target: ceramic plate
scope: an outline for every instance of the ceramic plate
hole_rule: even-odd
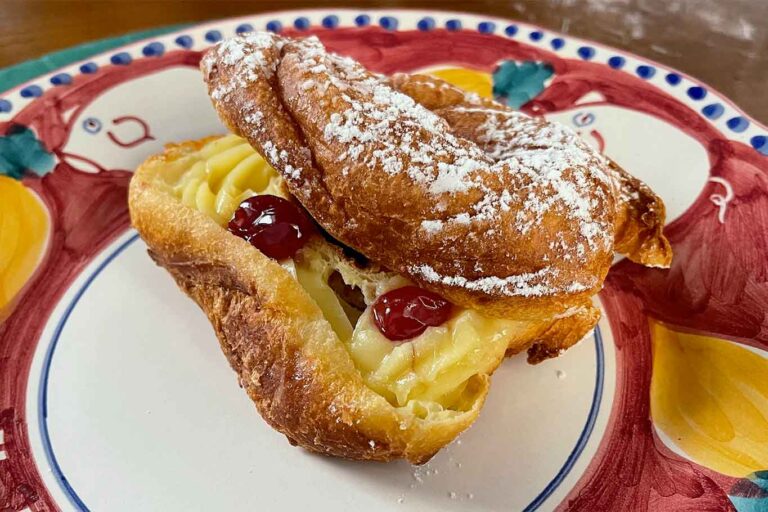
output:
[[[452,13],[409,11],[341,11],[281,12],[220,21],[133,44],[66,67],[3,94],[0,103],[0,377],[0,505],[15,510],[527,510],[725,510],[756,511],[768,508],[768,256],[768,130],[716,92],[686,75],[626,53],[517,22]],[[527,112],[563,122],[659,192],[668,206],[667,234],[676,254],[670,271],[644,268],[624,260],[616,262],[599,297],[604,316],[595,332],[561,357],[530,367],[520,357],[506,361],[497,372],[487,405],[475,425],[425,465],[357,463],[314,456],[292,446],[262,421],[226,363],[205,316],[148,257],[144,245],[129,225],[125,193],[132,169],[165,144],[225,131],[210,106],[197,66],[202,51],[223,38],[257,28],[293,35],[317,34],[331,50],[353,56],[378,72],[426,70],[485,96],[493,95]]]

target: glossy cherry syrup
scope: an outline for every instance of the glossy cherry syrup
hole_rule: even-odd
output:
[[[311,222],[303,211],[293,203],[280,197],[272,195],[257,195],[243,201],[235,212],[228,225],[230,232],[246,240],[267,256],[279,260],[293,256],[307,241],[314,229]]]
[[[395,341],[406,340],[417,336],[424,332],[428,326],[439,326],[450,318],[452,307],[451,303],[434,293],[414,286],[406,286],[386,293],[377,298],[372,307],[374,322],[382,334],[390,340]]]

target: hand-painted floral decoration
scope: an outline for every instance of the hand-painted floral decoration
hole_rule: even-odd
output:
[[[550,64],[543,62],[525,61],[519,63],[511,60],[502,62],[493,74],[493,95],[513,108],[519,108],[542,92],[545,88],[547,80],[553,75],[554,70]]]
[[[0,136],[0,175],[6,175],[16,179],[21,179],[26,171],[41,176],[52,170],[54,165],[54,156],[48,152],[32,130],[24,125],[13,125],[5,136]]]

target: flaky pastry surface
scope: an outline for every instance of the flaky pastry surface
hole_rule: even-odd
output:
[[[391,85],[446,120],[455,134],[475,143],[495,161],[513,157],[520,149],[521,132],[533,133],[546,130],[549,123],[512,110],[490,99],[468,94],[455,86],[437,78],[428,75],[397,73],[390,78]],[[615,206],[614,217],[614,251],[625,255],[633,261],[644,265],[665,268],[670,265],[672,255],[671,246],[663,234],[665,207],[663,201],[643,182],[629,173],[608,157],[604,157],[604,170],[611,179]]]
[[[338,328],[297,276],[222,227],[240,199],[256,192],[235,187],[232,197],[197,188],[192,181],[176,196],[168,186],[169,165],[199,150],[212,139],[173,145],[140,166],[131,182],[129,201],[132,221],[150,249],[151,256],[208,315],[227,358],[264,419],[294,443],[316,452],[353,459],[425,461],[474,421],[487,394],[490,376],[504,355],[527,350],[531,363],[559,355],[593,328],[600,316],[590,299],[600,289],[615,251],[645,265],[666,267],[672,252],[663,234],[664,204],[646,185],[588,146],[566,127],[516,112],[429,76],[400,74],[389,77],[372,74],[354,61],[327,53],[317,39],[291,40],[264,32],[229,39],[206,54],[201,64],[215,108],[227,126],[250,143],[283,177],[262,184],[268,192],[297,199],[326,231],[382,268],[439,293],[462,308],[498,318],[505,331],[489,366],[467,379],[459,409],[444,415],[420,415],[373,390],[390,393],[386,380],[379,389],[368,374],[363,375]],[[242,143],[243,159],[257,159]]]
[[[585,305],[601,287],[616,248],[627,251],[633,259],[663,266],[670,256],[654,254],[652,250],[669,250],[661,233],[664,206],[652,195],[653,215],[644,215],[645,227],[634,222],[638,216],[622,204],[621,182],[606,160],[564,126],[514,112],[492,101],[474,99],[438,80],[397,80],[373,74],[352,60],[327,53],[317,39],[291,40],[265,32],[229,39],[207,53],[201,65],[215,107],[228,128],[247,139],[283,175],[290,191],[329,233],[374,261],[459,304],[498,316],[544,320]],[[442,96],[426,94],[437,86],[443,89]]]
[[[148,246],[152,259],[170,272],[180,288],[196,302],[207,315],[216,333],[222,349],[240,382],[265,420],[293,443],[315,452],[352,459],[385,461],[404,457],[414,463],[424,462],[473,422],[483,404],[489,385],[489,375],[475,375],[468,381],[465,392],[469,402],[463,410],[434,419],[417,417],[407,409],[394,407],[384,398],[366,386],[343,344],[324,317],[319,307],[286,269],[222,227],[206,214],[183,204],[173,195],[163,176],[171,163],[197,150],[211,139],[169,146],[163,154],[150,158],[135,173],[129,189],[129,204],[132,222]]]

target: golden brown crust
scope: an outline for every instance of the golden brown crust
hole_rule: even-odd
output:
[[[614,250],[635,262],[648,266],[668,268],[671,263],[672,253],[671,246],[663,234],[665,219],[665,208],[662,200],[643,182],[630,174],[611,159],[606,158],[608,171],[614,182],[615,216]],[[490,99],[468,95],[458,88],[440,79],[426,75],[397,73],[391,77],[390,83],[396,88],[439,115],[449,123],[456,134],[481,146],[487,152],[501,156],[515,148],[509,146],[514,139],[514,128],[507,130],[501,140],[491,140],[483,130],[490,117],[497,111],[503,112],[509,109]],[[472,107],[483,107],[474,112]]]
[[[663,202],[647,185],[627,172],[611,160],[607,159],[610,172],[615,184],[614,193],[616,209],[614,250],[641,264],[667,268],[671,262],[672,252],[668,241],[663,234],[665,211]],[[474,142],[490,153],[502,153],[496,145],[508,144],[512,137],[505,137],[503,141],[483,140],[482,128],[494,110],[505,111],[505,107],[490,99],[468,94],[443,80],[428,75],[397,73],[388,79],[391,85],[427,108],[436,112],[449,123],[456,134]],[[571,306],[575,314],[554,319],[547,326],[546,322],[539,323],[539,333],[514,339],[507,350],[508,357],[527,349],[529,363],[535,364],[558,355],[582,339],[594,328],[600,317],[600,311],[588,301],[578,307]],[[472,107],[482,107],[479,112],[471,113]]]
[[[616,183],[618,192],[615,225],[616,236],[615,251],[624,254],[631,260],[646,266],[669,268],[672,258],[672,247],[663,233],[665,222],[665,207],[663,201],[643,182],[630,174],[612,160],[608,158],[609,168]]]
[[[332,235],[380,265],[395,270],[460,305],[518,321],[508,354],[527,350],[530,363],[556,356],[583,337],[596,324],[600,313],[588,300],[602,285],[614,248],[645,264],[668,265],[671,252],[662,234],[664,205],[647,187],[611,162],[610,167],[566,129],[510,111],[490,100],[467,96],[463,91],[430,77],[378,77],[347,60],[325,54],[318,43],[293,41],[261,33],[210,53],[202,65],[216,109],[228,128],[244,136],[282,174],[290,191]],[[368,386],[316,303],[286,270],[200,212],[178,202],[160,176],[167,164],[201,147],[207,140],[170,146],[164,154],[149,159],[136,172],[129,191],[131,217],[155,261],[169,271],[179,285],[207,314],[230,364],[264,419],[293,443],[318,453],[354,459],[385,461],[404,457],[415,463],[424,462],[474,421],[488,392],[490,375],[474,375],[464,391],[469,400],[463,410],[420,419],[409,408],[396,408]],[[396,122],[389,140],[354,131],[365,124],[343,123],[357,107],[376,121]],[[424,181],[401,169],[419,169],[421,157],[452,169],[445,184],[437,174]],[[434,114],[388,87],[390,83],[438,114]],[[386,152],[393,148],[399,161],[395,167]],[[492,126],[495,132],[479,133],[480,127]],[[389,111],[393,108],[403,115],[404,122]]]
[[[202,66],[215,108],[230,129],[245,137],[285,178],[291,192],[329,233],[364,255],[463,306],[483,309],[487,314],[544,320],[582,303],[599,290],[610,265],[613,248],[614,201],[610,181],[598,156],[570,133],[558,127],[549,134],[546,158],[555,159],[557,173],[536,173],[544,161],[535,154],[536,143],[523,142],[549,124],[533,119],[520,132],[519,150],[528,152],[516,161],[496,162],[469,140],[454,136],[441,118],[421,119],[430,111],[401,103],[404,96],[391,97],[384,78],[372,75],[353,62],[324,53],[319,43],[258,34],[228,41],[205,55]],[[392,140],[355,130],[372,127],[380,116],[390,125]],[[358,106],[371,117],[359,126],[345,121]],[[436,163],[430,176],[421,180],[421,158]],[[442,182],[437,169],[443,166],[452,170]],[[391,108],[400,109],[406,114],[389,118]],[[391,158],[387,151],[393,147],[404,148]],[[386,99],[376,106],[380,92]]]
[[[562,318],[555,319],[527,350],[527,361],[532,364],[536,364],[550,358],[559,356],[566,350],[580,341],[594,328],[601,316],[600,310],[588,302],[577,309],[572,315]],[[508,350],[507,355],[513,355],[512,351]]]
[[[471,95],[459,88],[441,79],[428,75],[421,74],[395,73],[389,78],[389,82],[393,88],[407,95],[429,110],[436,111],[444,108],[461,106],[466,107],[474,106],[491,108],[503,110],[504,106],[494,100],[476,95]],[[477,144],[477,140],[472,139]]]
[[[473,400],[468,410],[443,419],[421,419],[406,410],[395,408],[365,385],[344,347],[314,302],[286,270],[241,239],[232,235],[201,212],[185,206],[175,199],[158,177],[167,163],[200,148],[205,140],[169,146],[164,154],[150,158],[135,173],[129,189],[129,206],[133,224],[147,244],[154,260],[169,271],[181,289],[194,299],[210,319],[225,354],[241,383],[266,421],[293,443],[315,452],[353,459],[386,461],[403,457],[414,463],[423,463],[473,422],[481,408],[489,386],[489,375],[477,375],[469,381],[469,393]]]

